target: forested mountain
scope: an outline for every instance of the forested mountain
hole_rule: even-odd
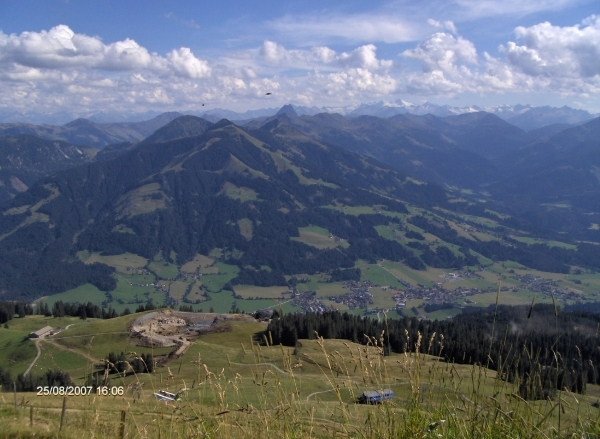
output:
[[[600,241],[600,232],[592,225],[600,223],[600,117],[591,121],[528,144],[497,159],[497,166],[505,170],[505,177],[489,187],[492,197],[501,201],[506,209],[539,226],[571,233],[578,239]]]
[[[181,116],[157,130],[151,135],[144,139],[144,143],[148,144],[151,143],[163,142],[180,138],[197,136],[203,134],[213,123],[201,118],[193,116]]]
[[[267,120],[279,120],[291,125],[315,140],[337,145],[348,150],[375,158],[423,180],[474,191],[476,199],[485,199],[492,209],[508,212],[526,223],[527,230],[559,233],[568,232],[572,239],[600,241],[600,235],[595,224],[600,224],[598,158],[600,147],[599,118],[577,126],[558,124],[531,131],[527,133],[492,114],[479,112],[443,117],[402,114],[385,119],[372,116],[364,116],[348,119],[340,115],[324,113],[313,116],[304,115],[297,117],[293,112],[283,111]],[[245,123],[247,127],[259,126],[266,122],[264,118]]]
[[[334,209],[337,201],[347,205],[376,205],[398,212],[407,212],[401,199],[420,205],[445,204],[446,196],[440,187],[413,181],[403,174],[369,159],[313,141],[289,126],[276,122],[248,133],[225,120],[209,128],[203,135],[139,146],[116,159],[86,164],[44,179],[11,201],[0,218],[0,281],[2,290],[10,297],[52,294],[90,281],[103,290],[115,288],[111,270],[99,264],[85,265],[74,257],[77,250],[87,250],[115,254],[127,251],[151,258],[159,252],[182,263],[199,253],[207,253],[214,248],[221,248],[243,268],[241,278],[265,284],[283,284],[283,273],[312,272],[352,266],[355,259],[382,257],[398,260],[410,258],[413,254],[411,250],[379,236],[372,226],[388,222],[384,216],[352,217]],[[320,250],[289,238],[298,235],[298,225],[321,224],[340,237],[352,240],[348,250]],[[252,223],[252,239],[242,235],[238,223],[241,219]],[[263,264],[269,266],[271,271],[258,271]]]
[[[281,119],[314,139],[333,144],[363,155],[368,155],[424,180],[464,187],[476,188],[500,178],[501,172],[490,160],[526,144],[531,138],[527,133],[491,114],[480,112],[442,118],[431,115],[419,116],[403,114],[386,119],[370,116],[361,116],[350,120],[338,114],[323,113],[313,116],[292,117],[285,112],[270,119]],[[251,127],[263,124],[264,120],[260,119],[245,125]]]
[[[0,135],[14,135],[27,134],[48,140],[58,140],[77,145],[82,145],[100,148],[110,144],[140,141],[152,134],[158,129],[181,115],[180,113],[172,112],[162,114],[148,121],[123,123],[97,123],[84,119],[77,119],[62,126],[42,125],[36,125],[24,123],[8,123],[0,124]]]
[[[326,273],[353,267],[359,259],[374,263],[379,259],[402,262],[413,269],[436,268],[458,268],[479,263],[476,253],[495,261],[511,260],[536,269],[566,273],[571,265],[600,269],[600,255],[592,244],[579,243],[576,250],[541,245],[526,245],[510,239],[483,241],[463,237],[439,215],[452,218],[452,212],[492,217],[503,226],[521,225],[511,217],[501,218],[486,210],[489,204],[452,202],[443,187],[419,181],[388,165],[310,137],[291,125],[300,119],[287,111],[261,126],[241,128],[224,119],[216,124],[190,116],[179,117],[137,145],[127,145],[120,157],[81,165],[45,178],[11,200],[0,215],[0,289],[5,297],[31,298],[60,292],[88,282],[107,292],[116,286],[111,268],[100,264],[86,265],[75,256],[79,250],[111,255],[129,252],[150,259],[158,256],[180,265],[218,248],[221,260],[239,267],[239,275],[231,282],[266,286],[287,284],[284,275]],[[409,216],[407,222],[455,247],[453,252],[447,246],[431,247],[412,241],[406,245],[378,234],[377,226],[405,227],[401,218],[409,213],[406,203],[422,208],[422,214]],[[412,136],[404,136],[417,150],[415,139],[440,141],[440,151],[455,144],[445,135],[418,127],[439,124],[450,133],[454,128],[441,119],[403,116],[403,127],[410,126]],[[299,227],[319,226],[347,245],[320,249],[291,238],[299,237]],[[366,117],[354,122],[391,139],[395,126],[381,119]],[[451,121],[456,126],[475,127],[487,115],[474,115]],[[328,126],[342,125],[346,119],[333,115],[320,115],[313,120],[335,119]],[[360,145],[357,130],[349,130],[347,145]],[[370,214],[347,214],[345,209],[368,206]]]
[[[76,166],[87,162],[93,158],[97,150],[93,148],[72,145],[62,141],[47,141],[31,135],[21,135],[17,136],[0,136],[0,202],[4,202],[12,198],[17,194],[26,190],[40,178],[61,170]]]

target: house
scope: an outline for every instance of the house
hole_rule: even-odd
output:
[[[370,404],[376,404],[381,403],[386,400],[392,399],[394,396],[394,392],[390,389],[383,389],[385,390],[373,391],[364,391],[362,395],[357,398],[357,403]]]
[[[29,334],[29,338],[40,338],[46,336],[51,335],[53,329],[51,326],[47,326]]]

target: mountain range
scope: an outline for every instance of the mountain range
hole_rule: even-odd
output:
[[[441,117],[484,111],[495,115],[525,131],[529,131],[555,124],[577,124],[600,116],[600,114],[592,114],[587,111],[564,106],[560,108],[547,106],[537,107],[526,105],[473,106],[461,107],[428,103],[415,104],[400,99],[392,102],[383,101],[354,105],[321,107],[292,105],[298,116],[325,113],[336,113],[350,118],[367,115],[388,118],[399,114],[430,115]],[[38,113],[33,110],[24,113],[0,111],[0,125],[8,123],[50,124],[61,125],[77,119],[85,119],[96,124],[111,124],[116,123],[125,124],[143,122],[157,117],[161,117],[162,113],[151,111],[141,113],[101,111],[78,114],[65,112],[59,113]],[[224,118],[237,122],[264,117],[272,117],[280,108],[272,106],[264,108],[239,112],[216,107],[202,111],[194,110],[179,111],[182,114],[195,115],[215,123]],[[112,143],[119,141],[139,140],[134,133],[133,138],[107,142]],[[150,134],[146,131],[146,136]]]
[[[81,250],[106,254],[129,252],[150,258],[159,254],[180,264],[218,248],[241,268],[240,281],[271,285],[286,283],[283,274],[306,273],[352,267],[355,260],[382,257],[396,260],[414,257],[411,250],[379,236],[372,226],[388,222],[385,216],[358,217],[344,214],[335,206],[380,205],[379,209],[408,213],[402,200],[421,205],[445,203],[446,197],[442,188],[414,181],[399,171],[364,157],[313,140],[287,125],[274,120],[257,130],[244,130],[225,120],[213,125],[202,119],[188,117],[182,125],[178,119],[161,129],[160,142],[142,144],[115,159],[85,164],[42,179],[27,191],[18,195],[6,206],[0,219],[0,290],[11,297],[50,294],[90,282],[105,292],[115,287],[109,268],[100,264],[86,265],[73,256]],[[351,243],[350,247],[320,250],[289,238],[298,235],[298,226],[319,224]],[[176,126],[195,131],[196,136],[182,137]]]
[[[198,255],[218,254],[219,259],[240,269],[232,283],[266,286],[287,284],[286,276],[320,272],[340,276],[360,260],[374,262],[381,259],[400,262],[417,271],[429,266],[448,269],[479,264],[479,258],[516,261],[526,266],[546,271],[569,272],[569,266],[600,268],[600,255],[595,245],[575,240],[600,241],[599,231],[591,225],[600,223],[600,208],[572,203],[568,209],[547,204],[549,193],[535,194],[535,180],[501,192],[504,171],[496,165],[512,154],[510,163],[522,170],[520,176],[528,175],[527,166],[540,151],[549,152],[544,163],[532,168],[532,175],[550,171],[566,160],[577,174],[595,169],[596,163],[587,157],[598,153],[598,119],[528,143],[527,133],[486,112],[447,117],[399,115],[386,119],[364,116],[350,120],[334,113],[298,117],[293,108],[284,106],[277,116],[239,126],[224,119],[215,124],[195,116],[181,116],[160,128],[142,142],[113,145],[114,156],[85,163],[44,177],[3,205],[0,220],[0,294],[8,298],[31,298],[58,293],[89,282],[104,292],[116,288],[112,269],[100,263],[86,264],[76,256],[80,253],[110,255],[134,254],[150,260],[161,259],[181,266]],[[450,223],[461,215],[492,219],[502,234],[521,229],[571,242],[575,249],[527,245],[509,238],[482,240],[460,236]],[[489,169],[488,193],[468,192],[416,178],[402,171],[402,163],[434,169],[439,177],[472,169],[470,177],[483,179]],[[440,240],[426,246],[418,232],[401,242],[381,233],[382,227],[406,228],[408,224]],[[323,248],[302,241],[299,230],[316,226],[337,240]],[[585,192],[570,195],[594,196],[600,192],[592,180],[565,180],[564,194],[585,187]],[[521,214],[510,199],[521,195],[532,205]],[[537,225],[535,215],[545,218],[546,223]],[[550,215],[555,210],[569,215]]]
[[[530,105],[515,105],[455,107],[446,105],[438,105],[431,103],[415,104],[401,100],[394,102],[387,102],[383,101],[355,106],[335,107],[311,107],[291,105],[298,116],[307,115],[315,115],[321,113],[331,113],[340,114],[349,118],[364,116],[375,116],[381,118],[389,118],[400,114],[429,115],[444,117],[470,113],[485,112],[493,114],[525,131],[529,131],[555,124],[575,124],[587,121],[599,116],[590,113],[584,110],[575,109],[565,106],[559,108],[547,106],[541,107],[534,107]],[[269,117],[275,115],[278,110],[277,108],[267,108],[250,112],[238,113],[217,108],[196,114],[208,120],[217,120],[225,117],[234,121],[245,121],[262,117]]]
[[[509,257],[533,268],[561,271],[591,251],[578,241],[600,242],[600,118],[574,124],[551,124],[527,132],[492,113],[472,111],[448,116],[398,114],[384,118],[370,115],[346,116],[333,113],[301,114],[298,108],[288,104],[270,115],[232,123],[224,118],[216,123],[195,116],[167,113],[144,122],[101,124],[81,119],[59,127],[22,124],[0,124],[0,201],[4,202],[0,219],[0,291],[11,297],[56,293],[89,282],[106,292],[115,286],[110,267],[100,264],[85,264],[74,256],[82,251],[107,255],[129,252],[150,259],[158,257],[180,264],[219,248],[223,259],[241,268],[236,282],[259,285],[282,285],[287,275],[353,268],[355,261],[385,259],[401,261],[413,268],[450,267],[476,263],[478,254],[494,260]],[[453,237],[443,224],[438,232],[427,219],[418,220],[418,227],[461,249],[459,253],[402,244],[382,238],[375,229],[407,214],[409,205],[438,217],[442,211],[495,218],[503,227],[578,245],[578,254],[542,255],[513,242],[513,249],[482,242],[472,242]],[[300,228],[315,225],[350,245],[320,250],[295,239]],[[346,215],[344,209],[365,205],[380,215]]]
[[[163,126],[181,115],[180,113],[173,112],[161,114],[149,120],[138,122],[108,123],[96,123],[89,120],[80,118],[61,126],[45,125],[38,125],[26,123],[0,123],[0,136],[26,134],[49,140],[57,140],[66,142],[76,145],[81,145],[101,148],[107,145],[116,143],[141,141]]]

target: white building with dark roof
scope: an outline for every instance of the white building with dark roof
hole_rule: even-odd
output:
[[[47,326],[42,328],[37,331],[30,333],[29,336],[31,338],[39,338],[50,335],[53,330],[52,326]]]

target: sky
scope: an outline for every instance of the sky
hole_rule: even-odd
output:
[[[600,114],[600,2],[596,0],[403,0],[396,1],[264,0],[258,2],[186,0],[159,1],[155,0],[1,0],[0,5],[0,114],[65,113],[83,116],[97,112],[138,113],[149,111],[194,111],[218,108],[242,111],[288,104],[333,108],[351,107],[379,101],[447,104],[453,106],[519,104],[569,106]]]

